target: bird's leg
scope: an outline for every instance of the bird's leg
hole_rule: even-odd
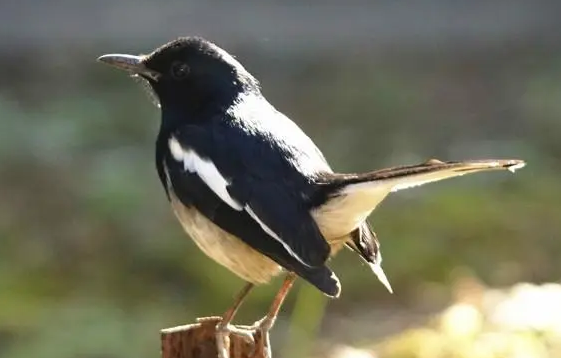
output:
[[[266,357],[271,357],[269,337],[269,331],[273,326],[276,320],[281,307],[283,303],[295,281],[297,277],[294,273],[290,272],[286,277],[280,289],[274,299],[272,303],[266,316],[260,320],[254,325],[255,329],[259,331],[263,340],[266,351]]]
[[[236,313],[248,294],[254,286],[254,283],[247,283],[236,297],[232,306],[223,314],[221,322],[216,327],[216,341],[218,354],[219,358],[229,358],[229,349],[230,344],[229,336],[231,332],[239,335],[243,338],[252,343],[253,343],[253,336],[250,330],[239,329],[230,324]]]
[[[296,275],[293,273],[288,273],[282,285],[274,299],[271,305],[267,314],[264,318],[259,321],[259,328],[267,330],[271,329],[275,322],[281,307],[285,299],[294,283],[296,279]]]

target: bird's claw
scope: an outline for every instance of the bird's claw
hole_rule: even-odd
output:
[[[272,358],[271,348],[270,346],[269,329],[264,329],[261,325],[258,329],[259,333],[260,333],[262,342],[263,342],[262,347],[263,345],[263,356],[266,358]],[[254,344],[254,349],[255,351],[256,347]]]
[[[261,345],[263,350],[262,354],[258,356],[262,356],[268,358],[272,358],[270,343],[269,332],[275,322],[268,317],[264,317],[263,319],[256,321],[253,325],[249,326],[244,326],[243,329],[249,332],[252,332],[252,336],[258,336],[258,337],[262,343]],[[252,345],[253,349],[249,355],[250,356],[255,356],[256,351],[259,347],[255,343]]]
[[[254,336],[255,330],[250,327],[237,327],[233,325],[228,324],[224,325],[219,323],[216,328],[216,342],[217,346],[218,358],[230,358],[230,335],[234,334],[238,336],[251,346],[255,347],[255,343]]]
[[[262,356],[268,358],[272,358],[270,343],[269,332],[274,322],[274,321],[266,317],[249,326],[236,326],[228,324],[226,325],[218,324],[216,328],[216,341],[218,354],[218,358],[230,358],[230,335],[233,334],[238,336],[254,348],[253,349],[249,356],[253,356],[258,348],[259,348],[254,337],[259,336],[259,338],[262,343]]]

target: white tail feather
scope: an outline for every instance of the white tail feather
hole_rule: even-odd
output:
[[[389,281],[382,268],[380,264],[369,264],[373,272],[377,277],[379,280],[385,287],[389,292],[393,294],[393,290]]]

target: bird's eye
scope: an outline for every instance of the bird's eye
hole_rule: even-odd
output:
[[[172,64],[170,71],[172,77],[177,80],[182,80],[182,79],[186,78],[190,71],[189,67],[186,63],[178,61]]]

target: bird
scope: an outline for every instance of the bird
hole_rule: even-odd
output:
[[[205,254],[247,282],[215,328],[219,357],[228,358],[227,339],[230,333],[240,333],[231,323],[239,307],[254,286],[267,283],[274,277],[284,273],[285,278],[266,315],[252,327],[267,337],[295,280],[299,277],[334,299],[340,295],[341,285],[337,275],[327,266],[328,260],[345,247],[356,253],[391,293],[392,289],[381,265],[382,259],[379,241],[367,219],[380,202],[390,193],[436,181],[478,172],[505,169],[513,172],[526,164],[520,159],[493,159],[454,161],[429,160],[419,164],[407,165],[360,173],[336,173],[314,142],[297,124],[276,108],[263,96],[260,83],[235,57],[216,44],[201,37],[190,36],[177,38],[144,55],[113,53],[99,57],[98,61],[125,71],[146,83],[154,94],[161,113],[160,127],[155,142],[155,157],[157,173],[175,215],[184,230]]]

